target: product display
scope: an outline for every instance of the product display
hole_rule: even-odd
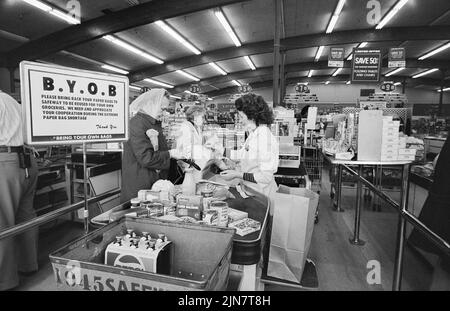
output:
[[[244,236],[257,231],[261,229],[261,224],[257,221],[247,218],[246,218],[230,223],[229,226],[230,228],[234,228],[236,229],[236,233],[241,236]]]
[[[105,264],[108,265],[156,273],[166,274],[170,273],[171,266],[170,266],[172,254],[172,242],[168,240],[164,234],[158,234],[158,237],[153,237],[147,232],[142,232],[139,236],[133,229],[128,229],[126,234],[122,236],[117,236],[115,241],[108,245],[105,252]]]

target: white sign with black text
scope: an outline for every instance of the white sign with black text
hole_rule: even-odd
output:
[[[128,121],[129,81],[126,76],[116,75],[46,64],[24,61],[20,63],[21,81],[21,92],[22,98],[25,141],[29,145],[58,144],[77,144],[83,142],[92,142],[123,141],[128,139]]]

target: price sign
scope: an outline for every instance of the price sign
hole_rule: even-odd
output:
[[[345,51],[344,48],[338,47],[331,47],[330,49],[328,61],[328,66],[331,67],[340,67],[340,68],[344,67],[344,55]]]
[[[244,84],[246,85],[242,85],[238,87],[238,91],[241,93],[248,93],[252,91],[252,89],[250,85],[248,84]]]
[[[352,62],[352,82],[376,82],[380,80],[381,60],[381,50],[377,49],[354,49],[353,57]]]
[[[297,84],[295,87],[296,92],[301,93],[305,93],[309,91],[309,89],[307,85],[301,84]]]
[[[389,49],[388,58],[388,68],[396,68],[403,67],[403,69],[406,65],[405,52],[405,48],[391,48]]]
[[[380,89],[385,92],[390,92],[395,91],[396,87],[394,83],[389,81],[390,82],[384,82],[380,85]]]
[[[190,92],[194,93],[198,93],[200,92],[200,88],[198,84],[192,84],[189,89]]]

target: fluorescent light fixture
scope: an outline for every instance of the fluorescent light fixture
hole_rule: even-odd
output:
[[[249,56],[244,56],[245,59],[247,63],[251,69],[252,70],[256,70],[256,68],[254,64],[250,58]]]
[[[395,82],[394,85],[397,86],[403,84],[400,82]]]
[[[368,42],[362,42],[358,44],[357,48],[363,48],[367,46],[368,44]],[[347,60],[350,60],[348,61],[352,60],[353,56],[353,52],[347,57]]]
[[[338,75],[342,69],[343,68],[339,68],[331,75],[334,77]]]
[[[310,83],[306,82],[304,83],[301,84],[307,85]]]
[[[103,38],[127,50],[141,56],[150,60],[158,64],[162,64],[165,63],[161,60],[155,57],[136,48],[125,42],[110,35],[107,35],[103,37]]]
[[[380,22],[376,27],[376,29],[382,29],[398,12],[408,1],[409,0],[399,0],[395,5],[388,13]]]
[[[39,1],[35,0],[23,0],[23,1],[40,9],[46,12],[50,12],[52,9],[52,7]]]
[[[327,81],[326,80],[325,85],[327,85],[331,82],[329,81]]]
[[[350,79],[349,81],[346,82],[347,85],[350,85],[351,83]]]
[[[217,9],[216,11],[215,9],[215,14],[218,19],[232,40],[236,47],[242,46],[239,40],[228,21],[223,13],[221,9]]]
[[[191,92],[192,91],[186,90],[183,92],[190,94],[195,94]]]
[[[195,54],[198,55],[202,53],[178,33],[168,25],[164,22],[159,20],[154,23],[157,25],[170,35],[179,42]]]
[[[316,54],[315,59],[316,63],[320,58],[324,49],[324,46],[320,46],[317,51]]]
[[[406,68],[398,68],[386,74],[385,76],[388,77],[392,75],[396,74],[401,71],[405,69]]]
[[[427,75],[436,71],[440,69],[436,68],[433,68],[435,69],[431,69],[415,75],[411,77],[413,78],[413,79],[421,77]]]
[[[208,96],[207,100],[212,101],[213,99],[209,97]]]
[[[361,42],[358,46],[358,48],[363,48],[367,46],[368,42]]]
[[[210,62],[209,65],[221,74],[223,75],[227,75],[227,72],[226,72],[216,64],[214,62]]]
[[[181,97],[173,95],[170,95],[171,98],[180,99],[181,99]]]
[[[236,80],[234,80],[230,81],[235,84],[237,86],[241,86],[241,84]]]
[[[308,74],[308,77],[312,77],[313,71],[315,70],[310,70]]]
[[[130,88],[134,90],[140,91],[141,89],[141,88],[136,86],[130,85],[129,86]]]
[[[177,73],[186,77],[192,80],[196,81],[200,81],[200,79],[182,70],[176,70]]]
[[[153,79],[147,78],[145,79],[144,80],[144,81],[148,81],[147,82],[162,86],[166,88],[172,88],[175,86],[167,84]]]
[[[76,19],[69,15],[58,10],[54,9],[52,9],[49,13],[61,19],[62,19],[71,24],[80,24],[81,22],[77,19]]]
[[[117,72],[125,75],[129,73],[129,72],[112,66],[106,64],[101,66],[101,67],[105,69]]]
[[[445,50],[446,49],[450,48],[450,42],[446,44],[426,54],[418,58],[419,60],[423,60],[432,56]]]
[[[331,33],[333,30],[336,24],[343,7],[345,2],[345,0],[339,0],[339,1],[334,12],[332,17],[329,23],[327,28],[326,33]]]
[[[450,91],[450,87],[448,87],[443,89],[442,90],[442,91],[447,92],[445,91]],[[440,92],[441,92],[441,90],[440,88],[435,91]]]

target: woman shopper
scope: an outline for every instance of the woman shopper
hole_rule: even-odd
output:
[[[132,116],[129,122],[129,139],[124,144],[122,163],[122,180],[121,197],[120,201],[123,203],[137,196],[139,190],[144,189],[151,189],[153,183],[159,179],[167,179],[168,171],[170,164],[170,158],[179,158],[180,154],[176,149],[168,150],[167,142],[163,134],[160,121],[164,112],[168,109],[169,103],[169,94],[165,89],[155,88],[144,93],[134,100],[130,107],[130,112]]]

